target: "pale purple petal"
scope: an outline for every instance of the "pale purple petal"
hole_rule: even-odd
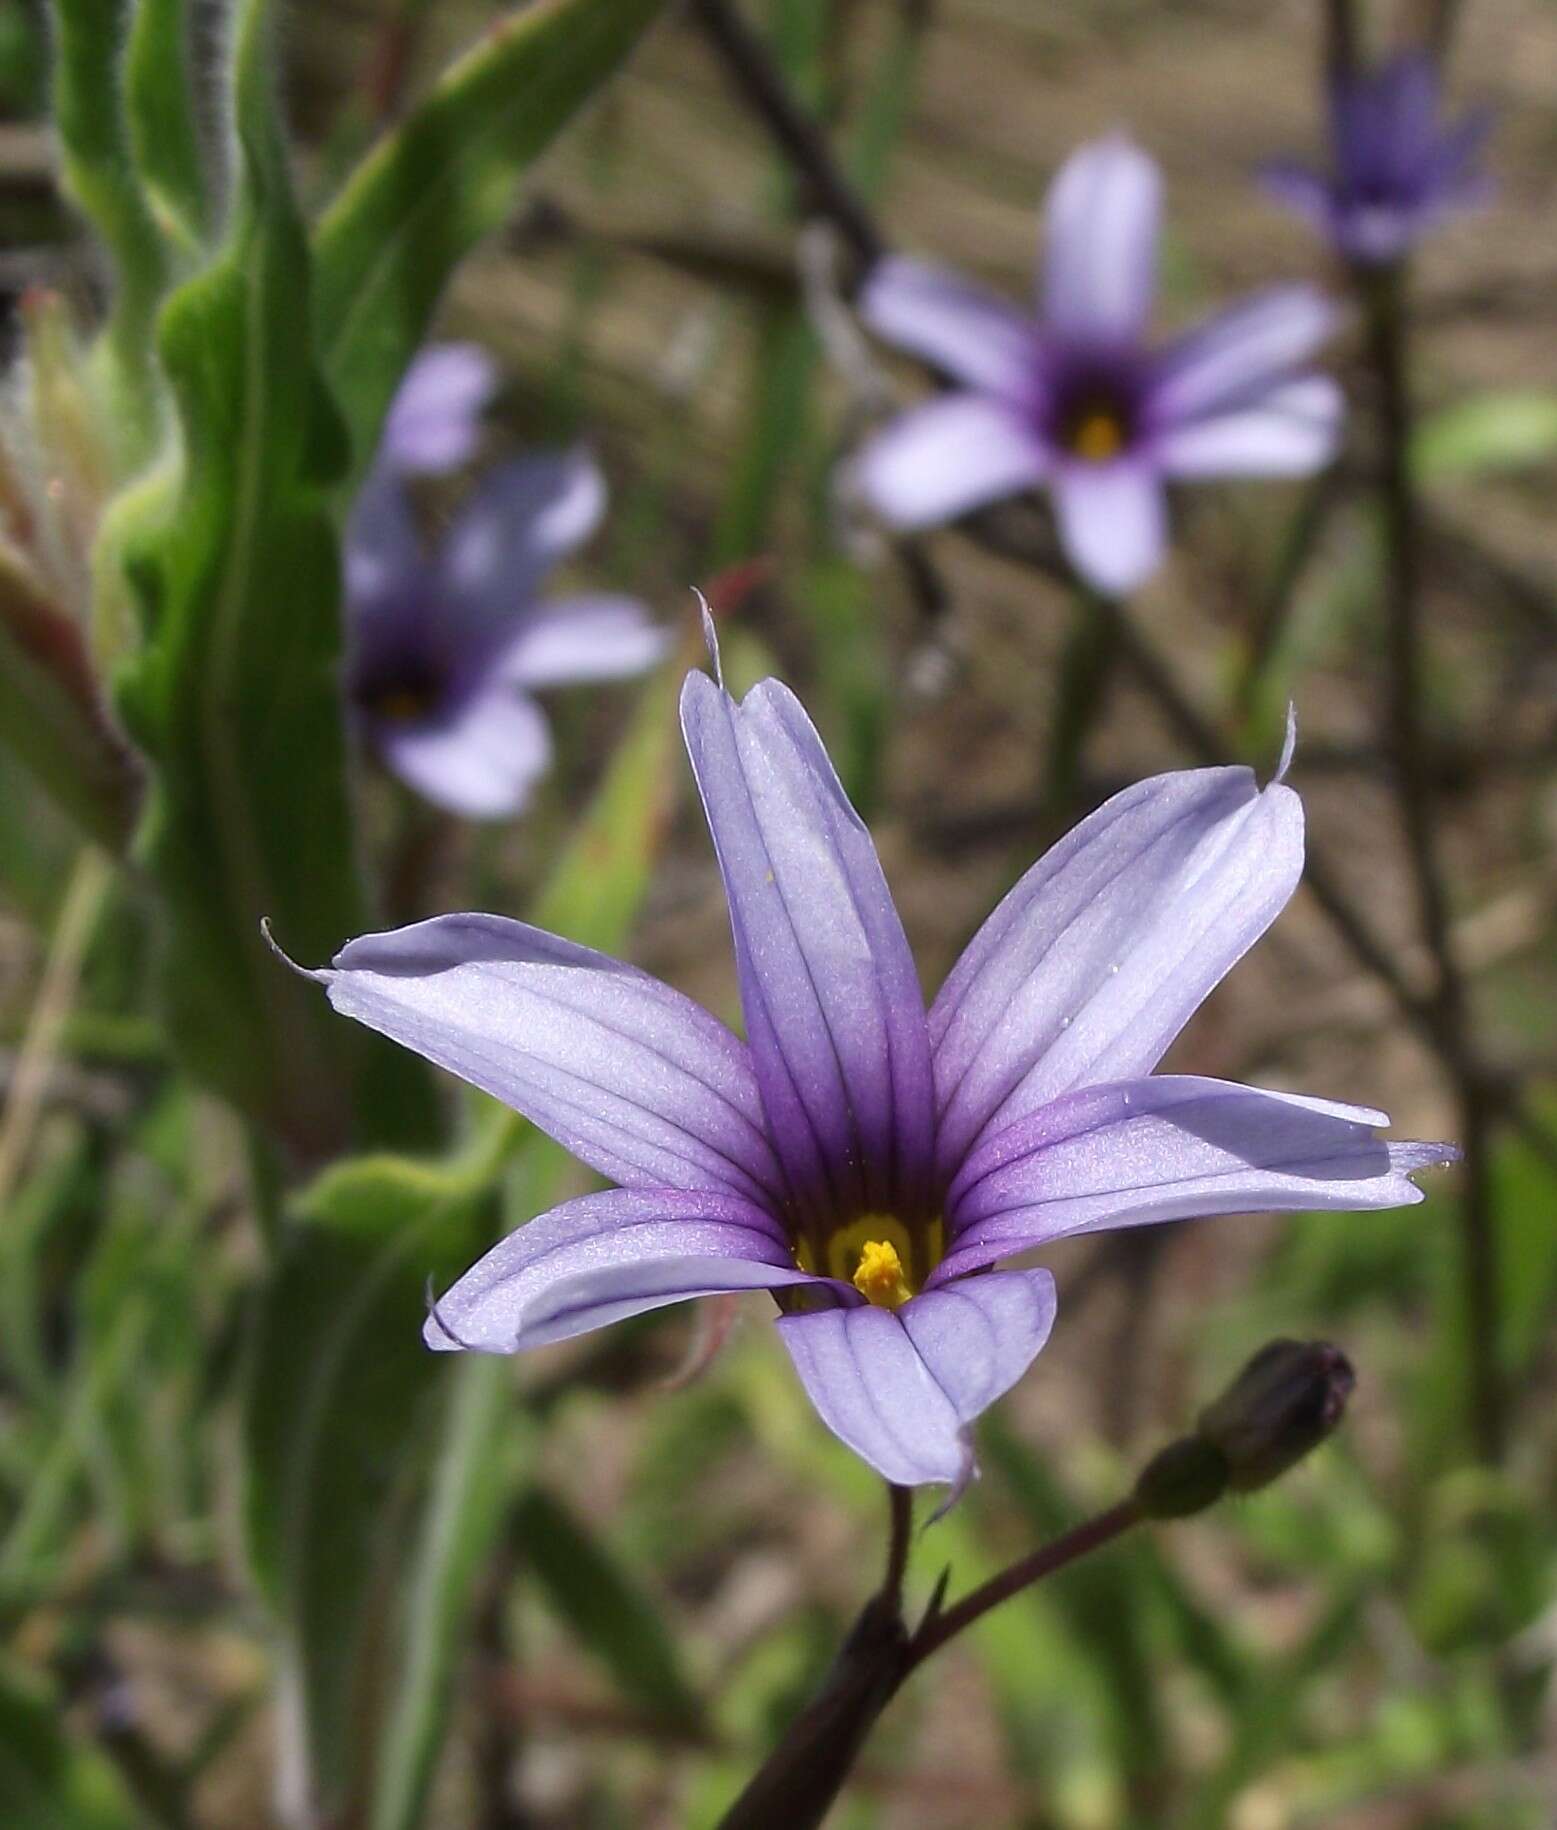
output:
[[[925,1215],[933,1140],[933,1095],[923,1001],[912,958],[868,831],[851,806],[814,729],[794,696],[776,681],[761,682],[739,706],[706,674],[691,674],[682,695],[683,731],[716,848],[729,904],[747,1032],[770,1130],[798,1209],[829,1217],[875,1210],[896,1213],[910,1224]]]
[[[974,1472],[969,1425],[1020,1378],[1048,1338],[1055,1314],[1053,1283],[1045,1271],[992,1274],[922,1293],[897,1310],[869,1306],[830,1309],[783,1317],[777,1325],[810,1397],[828,1427],[888,1481],[906,1486],[945,1482],[958,1492]]]
[[[1122,791],[1060,841],[1010,891],[966,949],[931,1007],[930,1022],[940,1114],[940,1162],[953,1175],[977,1140],[1078,1088],[1148,1074],[1206,996],[1272,922],[1294,890],[1302,867],[1303,817],[1297,794],[1277,782],[1260,791],[1251,770],[1229,767],[1166,774]]]
[[[536,703],[499,681],[490,681],[465,696],[436,719],[401,722],[371,716],[367,728],[383,761],[399,778],[431,802],[460,817],[475,819],[511,818],[521,810],[551,762],[549,726]]]
[[[418,598],[420,581],[427,573],[423,546],[406,491],[398,476],[385,465],[375,465],[359,488],[345,527],[343,553],[346,592],[352,616],[359,619]]]
[[[1057,467],[1050,485],[1061,544],[1070,563],[1082,578],[1105,596],[1120,597],[1142,585],[1159,568],[1167,547],[1166,508],[1161,481],[1151,464],[1133,456],[1105,464],[1068,462]]]
[[[521,1112],[591,1167],[628,1187],[710,1192],[773,1203],[781,1180],[765,1136],[758,1092],[747,1050],[718,1020],[679,993],[630,966],[519,922],[488,914],[447,915],[350,942],[322,977],[335,1008],[402,1043]]]
[[[1344,397],[1338,384],[1328,376],[1312,375],[1273,386],[1256,404],[1175,425],[1153,440],[1153,455],[1165,474],[1180,479],[1232,476],[1304,476],[1322,468],[1335,454],[1344,413]]]
[[[1317,352],[1339,325],[1338,307],[1315,287],[1295,285],[1270,289],[1224,311],[1168,346],[1159,357],[1150,395],[1148,418],[1151,427],[1163,431],[1173,424],[1254,403],[1274,384],[1290,377]]]
[[[385,420],[381,444],[381,459],[402,472],[443,473],[459,467],[473,455],[480,435],[480,415],[498,387],[495,365],[484,351],[470,343],[429,347],[413,361],[395,396]]]
[[[1262,188],[1276,201],[1291,209],[1317,231],[1323,234],[1331,234],[1335,220],[1336,199],[1333,183],[1308,166],[1292,160],[1273,160],[1262,166],[1259,176]]]
[[[948,1220],[954,1243],[935,1280],[956,1277],[992,1260],[1072,1234],[1211,1214],[1240,1212],[1379,1209],[1413,1204],[1424,1198],[1408,1174],[1453,1160],[1458,1153],[1444,1145],[1385,1142],[1376,1129],[1389,1121],[1381,1112],[1196,1077],[1164,1075],[1081,1089],[985,1136],[955,1178],[948,1199]]]
[[[620,595],[592,594],[549,601],[524,620],[505,649],[501,665],[504,677],[514,684],[533,689],[632,676],[647,670],[663,658],[672,642],[671,634],[651,621],[646,607],[636,599]]]
[[[728,1195],[651,1188],[607,1191],[578,1198],[535,1218],[506,1237],[439,1298],[424,1327],[424,1341],[435,1350],[511,1353],[561,1341],[660,1306],[719,1293],[823,1282],[798,1269],[778,1223],[760,1208]],[[824,1284],[841,1300],[845,1288]]]
[[[891,256],[874,266],[861,292],[857,306],[864,321],[879,337],[917,356],[968,388],[1025,401],[1035,383],[1035,327],[1030,319],[1007,303],[953,274],[915,260]]]
[[[1154,300],[1162,180],[1156,163],[1122,134],[1083,145],[1064,163],[1048,196],[1043,282],[1047,326],[1069,339],[1092,344],[1134,344],[1144,333]]]
[[[589,537],[600,521],[607,500],[604,479],[594,459],[581,447],[569,450],[531,454],[494,468],[474,489],[445,541],[442,558],[445,580],[466,613],[481,617],[503,616],[528,606],[544,573]]]
[[[969,511],[1035,487],[1048,474],[1045,449],[1034,424],[1001,399],[973,394],[951,394],[923,403],[892,420],[866,443],[854,464],[853,475],[866,501],[883,519],[900,528],[920,528],[948,522]]]

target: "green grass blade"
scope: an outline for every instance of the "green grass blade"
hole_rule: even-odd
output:
[[[664,0],[536,0],[493,27],[365,159],[323,216],[316,233],[318,330],[325,371],[348,419],[359,464],[372,448],[386,404],[426,329],[452,268],[510,211],[516,181],[568,120],[617,68],[660,9]]]

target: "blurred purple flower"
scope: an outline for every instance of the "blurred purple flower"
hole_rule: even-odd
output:
[[[1260,293],[1156,351],[1144,342],[1155,289],[1161,183],[1156,165],[1126,138],[1115,137],[1081,147],[1060,170],[1048,195],[1042,300],[1035,318],[945,272],[912,260],[891,257],[874,268],[860,297],[861,316],[878,335],[932,363],[959,386],[892,421],[865,447],[854,471],[866,498],[887,521],[909,529],[935,524],[1041,484],[1052,492],[1062,544],[1076,571],[1101,592],[1121,595],[1155,571],[1166,546],[1164,479],[1306,474],[1326,464],[1336,443],[1343,402],[1334,380],[1301,369],[1335,327],[1337,311],[1317,290],[1294,285]]]
[[[1441,126],[1440,78],[1432,56],[1421,51],[1401,53],[1377,69],[1341,78],[1331,85],[1329,101],[1333,170],[1327,174],[1288,160],[1269,165],[1262,175],[1269,192],[1307,219],[1348,260],[1362,266],[1394,264],[1419,238],[1455,212],[1480,205],[1490,195],[1491,183],[1478,169],[1477,160],[1491,124],[1490,111],[1477,111]]]
[[[537,688],[632,675],[655,663],[667,644],[637,600],[598,593],[537,603],[544,573],[591,534],[604,508],[604,481],[591,458],[576,450],[528,456],[497,467],[476,486],[440,545],[431,553],[423,546],[403,485],[390,466],[381,462],[369,476],[353,510],[345,541],[348,612],[347,692],[361,732],[390,769],[427,800],[472,819],[506,817],[518,812],[551,759],[548,724],[530,692]]]
[[[466,464],[476,451],[481,431],[481,415],[497,389],[497,372],[491,358],[477,345],[459,343],[429,346],[414,359],[403,379],[387,413],[375,462],[402,474],[444,474]]]
[[[988,1267],[1068,1235],[1223,1211],[1385,1208],[1421,1199],[1408,1174],[1453,1158],[1448,1146],[1381,1141],[1381,1112],[1152,1070],[1187,1019],[1287,902],[1302,867],[1302,809],[1293,791],[1235,767],[1166,774],[1121,793],[1079,826],[1021,880],[974,938],[927,1014],[910,952],[873,846],[799,701],[770,679],[738,703],[702,672],[682,691],[682,725],[729,899],[747,1042],[669,986],[625,964],[511,919],[455,914],[350,942],[320,978],[333,1005],[513,1106],[619,1187],[567,1202],[515,1231],[452,1287],[427,1321],[429,1346],[506,1353],[554,1342],[683,1299],[764,1287],[776,1295],[783,1340],[824,1422],[890,1482],[962,1485],[974,1470],[968,1428],[1026,1369],[1051,1331],[1056,1299],[1048,1271]]]

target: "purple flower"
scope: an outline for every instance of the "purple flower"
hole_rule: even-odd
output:
[[[1438,71],[1432,56],[1419,51],[1402,53],[1375,70],[1341,78],[1331,85],[1329,101],[1333,170],[1324,174],[1292,161],[1273,164],[1262,174],[1267,188],[1324,234],[1347,260],[1362,266],[1389,265],[1401,259],[1419,238],[1453,213],[1481,204],[1490,193],[1490,181],[1477,170],[1477,159],[1492,121],[1488,110],[1466,115],[1451,125],[1440,125],[1441,94]]]
[[[506,1353],[554,1342],[681,1299],[762,1287],[776,1295],[781,1337],[825,1423],[890,1482],[962,1485],[973,1471],[969,1425],[1022,1375],[1049,1335],[1056,1305],[1048,1271],[990,1267],[1075,1233],[1246,1209],[1379,1209],[1420,1200],[1408,1173],[1453,1158],[1445,1145],[1382,1142],[1379,1111],[1152,1070],[1185,1021],[1287,902],[1302,867],[1302,810],[1293,791],[1234,767],[1166,774],[1116,795],[1028,872],[972,941],[929,1010],[875,851],[800,703],[772,679],[737,703],[708,675],[692,673],[682,692],[682,724],[730,905],[747,1042],[672,988],[630,966],[511,919],[455,914],[350,942],[319,977],[336,1009],[396,1039],[517,1109],[619,1187],[569,1201],[510,1234],[444,1295],[425,1328],[430,1347]]]
[[[385,420],[375,462],[403,474],[443,474],[458,468],[472,458],[480,438],[480,416],[497,389],[497,373],[491,358],[477,345],[461,343],[430,346],[417,356],[403,378]]]
[[[474,490],[436,551],[423,547],[404,488],[389,464],[376,465],[357,499],[345,540],[348,613],[347,692],[360,732],[390,769],[417,792],[455,814],[496,819],[517,813],[550,760],[547,721],[530,693],[536,688],[631,675],[659,660],[667,641],[635,599],[599,593],[537,603],[536,593],[547,570],[591,534],[604,508],[604,480],[588,455],[576,450],[530,456],[495,468]]]
[[[1334,449],[1343,404],[1335,382],[1301,368],[1335,327],[1336,311],[1317,290],[1299,286],[1267,290],[1156,350],[1144,341],[1154,293],[1161,184],[1157,166],[1125,137],[1084,145],[1061,169],[1048,195],[1042,301],[1034,318],[932,266],[894,257],[875,267],[859,300],[863,318],[881,337],[929,361],[958,386],[890,423],[861,453],[855,472],[866,498],[887,521],[906,529],[932,525],[1041,484],[1051,490],[1062,543],[1075,569],[1101,592],[1121,595],[1143,582],[1161,562],[1166,544],[1164,480],[1236,475],[1303,475],[1323,466]]]

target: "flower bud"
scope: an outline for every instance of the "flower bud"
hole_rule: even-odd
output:
[[[1143,1517],[1159,1520],[1180,1519],[1202,1512],[1222,1497],[1229,1485],[1229,1470],[1225,1456],[1215,1445],[1196,1435],[1174,1441],[1156,1454],[1139,1475],[1133,1496]]]
[[[1306,1456],[1338,1427],[1355,1384],[1354,1370],[1343,1352],[1329,1343],[1276,1340],[1255,1354],[1229,1388],[1199,1415],[1197,1438],[1215,1447],[1226,1460],[1229,1488],[1240,1493],[1262,1489]]]

